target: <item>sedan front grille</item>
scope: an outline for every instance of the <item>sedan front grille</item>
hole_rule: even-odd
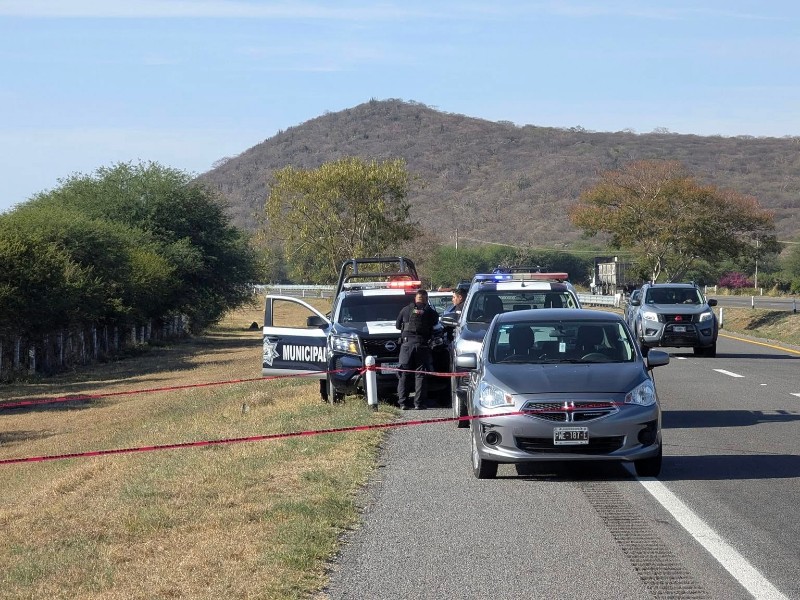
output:
[[[604,454],[609,454],[620,449],[624,445],[625,436],[610,436],[606,437],[590,437],[588,444],[572,445],[555,445],[552,437],[541,438],[539,437],[515,437],[515,444],[521,450],[532,453],[569,454],[591,454],[595,455]]]
[[[521,411],[532,417],[553,422],[585,422],[604,417],[615,413],[619,410],[613,402],[575,402],[571,401],[565,402],[537,402],[531,401],[524,404]]]

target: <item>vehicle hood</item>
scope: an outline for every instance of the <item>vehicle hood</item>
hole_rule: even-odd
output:
[[[333,329],[333,333],[338,334],[342,334],[353,333],[363,335],[397,337],[400,335],[400,331],[395,327],[397,321],[383,321],[351,322],[346,324],[336,323]],[[444,331],[440,323],[433,327],[434,335],[440,334]]]
[[[488,364],[483,376],[487,382],[500,386],[514,394],[583,393],[606,393],[611,394],[626,393],[648,378],[642,362],[629,363],[555,364]]]

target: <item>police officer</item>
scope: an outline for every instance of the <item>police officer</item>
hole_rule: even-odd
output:
[[[401,331],[401,346],[399,360],[398,404],[404,411],[411,408],[408,396],[412,371],[415,379],[414,409],[421,410],[426,409],[427,384],[426,372],[432,369],[431,352],[429,345],[435,326],[438,322],[438,313],[429,304],[427,291],[422,289],[416,292],[415,301],[402,309],[396,321],[396,328]]]
[[[446,310],[444,314],[454,314],[460,316],[463,309],[466,292],[461,288],[455,288],[452,293],[452,300],[453,304]]]

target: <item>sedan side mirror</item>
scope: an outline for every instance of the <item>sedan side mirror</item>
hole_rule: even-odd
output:
[[[638,299],[633,299],[635,300],[632,300],[628,303],[632,306],[639,306],[641,305],[641,301]]]
[[[707,303],[709,307],[712,307],[717,306],[718,303],[716,299],[708,299]]]
[[[669,364],[670,360],[669,354],[663,351],[651,349],[648,353],[646,358],[648,371],[649,370],[658,366],[663,366]]]

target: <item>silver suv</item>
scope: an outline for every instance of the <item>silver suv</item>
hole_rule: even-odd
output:
[[[687,283],[666,283],[664,284],[646,284],[642,287],[638,298],[632,297],[630,304],[632,309],[626,316],[629,326],[636,336],[640,344],[642,352],[646,356],[651,347],[661,346],[670,347],[692,347],[696,356],[715,357],[718,334],[718,321],[712,309],[718,302],[713,299],[707,300],[695,284]]]

